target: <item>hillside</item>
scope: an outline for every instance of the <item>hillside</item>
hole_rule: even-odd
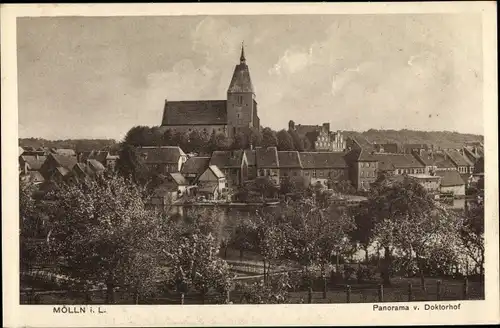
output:
[[[484,142],[484,135],[464,134],[456,132],[442,131],[419,131],[402,129],[404,130],[379,130],[372,129],[363,132],[349,131],[344,131],[345,136],[363,137],[371,143],[399,143],[432,144],[438,147],[447,147],[462,146],[468,142]]]
[[[19,146],[24,147],[32,147],[39,148],[37,147],[62,148],[69,148],[73,149],[77,151],[104,150],[104,149],[115,150],[117,147],[117,142],[113,139],[77,139],[55,140],[49,140],[38,138],[19,138]]]

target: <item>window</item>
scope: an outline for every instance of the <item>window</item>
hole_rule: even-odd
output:
[[[293,174],[295,176],[297,176],[297,171],[294,171]]]
[[[323,177],[323,171],[319,171],[319,177]]]
[[[361,171],[360,173],[360,177],[364,177],[364,171]]]
[[[313,170],[312,173],[313,178],[316,178],[316,170]]]

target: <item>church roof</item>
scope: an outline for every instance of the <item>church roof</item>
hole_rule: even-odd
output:
[[[254,88],[251,80],[249,71],[244,54],[244,49],[242,46],[242,50],[240,60],[240,64],[235,66],[235,68],[232,79],[230,85],[228,89],[228,93],[254,93]]]
[[[227,124],[227,117],[226,100],[204,100],[200,101],[165,101],[165,105],[162,122],[162,126],[175,125],[223,125]]]

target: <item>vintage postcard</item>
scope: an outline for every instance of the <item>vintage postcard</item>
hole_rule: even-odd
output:
[[[192,326],[460,324],[499,323],[497,81],[496,2],[410,3],[171,4],[5,5],[1,6],[2,86],[2,188],[3,308],[5,327]]]

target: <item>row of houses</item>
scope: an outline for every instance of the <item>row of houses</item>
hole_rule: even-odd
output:
[[[74,150],[68,149],[38,149],[32,150],[23,149],[22,153],[20,147],[19,164],[19,171],[21,178],[28,179],[34,183],[39,184],[45,181],[70,181],[90,177],[101,174],[107,170],[114,171],[118,157],[117,155],[113,155],[106,151],[90,151],[77,154]]]
[[[391,153],[385,151],[366,150],[365,146],[358,144],[347,151],[339,152],[314,152],[278,151],[276,147],[272,147],[229,151],[215,151],[209,156],[192,156],[187,154],[178,146],[144,147],[137,148],[137,153],[141,162],[151,170],[165,177],[166,181],[159,189],[158,194],[169,192],[174,197],[193,192],[198,192],[209,198],[220,198],[227,190],[259,177],[268,177],[278,185],[286,177],[302,177],[311,184],[320,183],[326,185],[329,181],[336,182],[348,180],[357,190],[368,190],[382,173],[397,176],[407,175],[415,177],[429,190],[452,193],[458,196],[464,195],[466,186],[474,181],[477,175],[473,174],[474,166],[481,157],[473,161],[458,150],[452,149],[440,151],[415,149],[410,153]],[[21,176],[29,176],[36,182],[47,180],[71,180],[102,173],[106,170],[114,170],[118,157],[106,151],[93,151],[76,154],[65,150],[62,154],[54,150],[45,153],[23,152],[19,158]]]

